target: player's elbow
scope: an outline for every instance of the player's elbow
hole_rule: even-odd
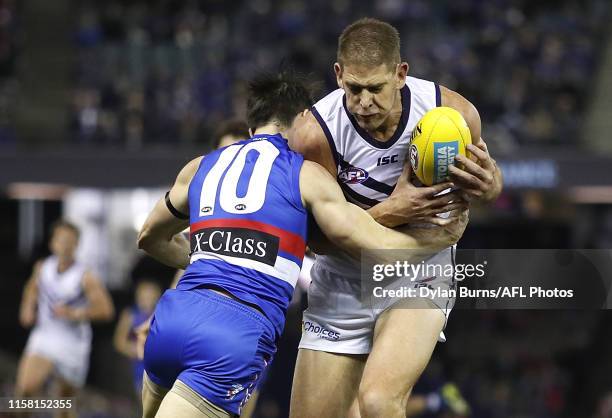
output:
[[[98,320],[104,322],[108,322],[114,319],[115,315],[115,310],[114,305],[112,301],[109,296],[109,299],[104,303],[103,303],[98,316]]]
[[[154,238],[149,227],[145,224],[141,229],[138,235],[137,241],[137,245],[139,249],[149,252],[149,251],[152,246],[154,242]]]
[[[124,350],[124,342],[123,338],[119,335],[118,336],[117,331],[113,337],[113,346],[116,351],[123,354]]]
[[[330,233],[326,234],[330,241],[336,244],[345,251],[354,252],[358,247],[354,239],[354,235],[352,229],[347,227],[336,227]]]
[[[138,248],[143,250],[149,254],[154,252],[158,252],[161,248],[165,248],[166,245],[173,240],[174,234],[169,231],[169,229],[155,222],[145,222],[138,235],[137,242]]]

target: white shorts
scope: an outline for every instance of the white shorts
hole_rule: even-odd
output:
[[[378,316],[403,298],[387,298],[375,301],[363,302],[361,284],[358,278],[346,278],[328,270],[316,263],[311,270],[312,281],[308,293],[308,308],[303,312],[302,335],[299,347],[313,350],[347,354],[370,354],[375,326]],[[455,289],[456,285],[454,278],[438,277],[422,280],[394,283],[393,288],[402,285],[417,289],[425,284],[434,288],[446,290]],[[441,296],[429,299],[439,308],[445,316],[445,326],[455,301],[454,297]],[[440,343],[446,340],[442,331],[439,338]],[[452,257],[449,249],[448,257]]]
[[[71,336],[66,337],[52,330],[48,330],[35,327],[31,332],[24,352],[31,354],[35,354],[48,359],[54,364],[54,371],[62,378],[75,387],[79,388],[83,386],[86,380],[88,370],[91,342],[89,338],[85,339],[76,339]]]

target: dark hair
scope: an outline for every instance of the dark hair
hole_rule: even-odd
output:
[[[144,276],[138,278],[134,280],[134,287],[138,287],[139,285],[144,283],[153,284],[161,288],[163,288],[162,283],[161,285],[160,280],[154,277],[150,276]]]
[[[74,224],[70,222],[63,219],[59,219],[51,224],[50,230],[52,235],[59,228],[65,228],[71,230],[75,235],[78,240],[80,236],[80,231],[78,227]]]
[[[303,77],[289,71],[284,71],[278,74],[262,73],[251,80],[248,86],[247,113],[247,123],[252,130],[264,125],[275,119],[279,121],[284,127],[290,127],[295,116],[303,110],[311,107],[313,103],[311,88]]]
[[[248,126],[246,122],[240,119],[229,119],[229,120],[222,122],[216,130],[214,136],[214,148],[218,148],[221,140],[224,136],[229,135],[242,139],[248,139],[250,135]]]
[[[345,28],[339,38],[338,44],[337,59],[338,63],[342,66],[346,64],[364,64],[372,66],[378,66],[385,63],[390,69],[401,61],[400,52],[400,38],[399,33],[396,28],[385,22],[371,18],[362,18]]]

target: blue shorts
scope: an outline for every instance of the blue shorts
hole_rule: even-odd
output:
[[[186,290],[171,289],[166,291],[158,303],[151,324],[151,328],[145,345],[144,360],[145,369],[149,378],[158,385],[170,389],[177,378],[213,404],[233,414],[238,414],[256,387],[263,372],[270,363],[276,350],[273,326],[265,316],[239,302],[206,289]]]

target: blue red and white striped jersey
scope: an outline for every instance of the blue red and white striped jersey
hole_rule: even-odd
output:
[[[217,287],[225,290],[244,302],[258,306],[272,322],[279,336],[284,326],[285,314],[299,276],[306,245],[307,213],[302,203],[299,186],[299,176],[303,161],[303,156],[290,150],[285,139],[279,135],[257,135],[252,138],[215,151],[204,157],[189,187],[191,261],[178,285],[177,289],[192,289],[200,287]]]

